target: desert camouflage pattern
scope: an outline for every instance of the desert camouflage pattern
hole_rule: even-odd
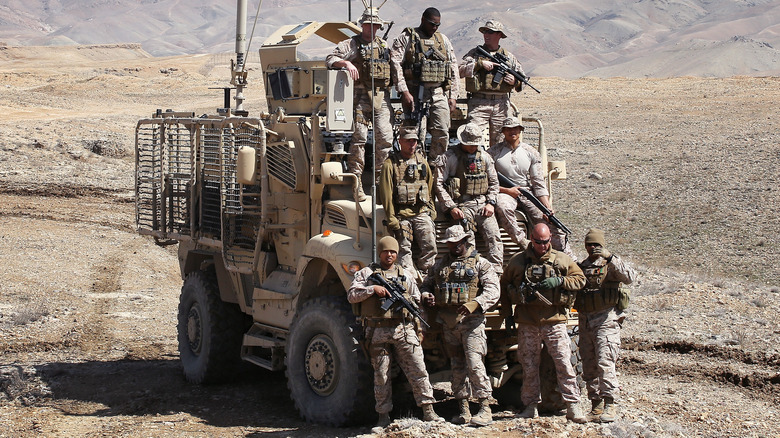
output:
[[[579,402],[580,398],[579,388],[577,384],[575,371],[571,363],[571,352],[570,340],[565,323],[542,325],[518,324],[518,361],[523,365],[523,383],[521,391],[521,400],[524,405],[541,402],[540,370],[542,343],[546,345],[555,364],[559,386],[563,400],[567,403],[574,403]]]
[[[433,220],[429,214],[426,213],[401,220],[401,230],[407,229],[411,230],[412,236],[410,240],[405,232],[396,233],[396,237],[399,243],[399,260],[402,266],[408,269],[417,269],[421,277],[424,278],[428,271],[434,264],[437,255],[437,251],[435,227]],[[415,241],[419,250],[417,257],[418,262],[416,266],[414,265],[412,247]]]
[[[579,345],[583,368],[583,377],[586,382],[589,399],[594,400],[610,397],[617,401],[619,394],[619,384],[616,372],[616,365],[619,355],[621,342],[620,327],[615,309],[613,307],[599,312],[579,313],[579,330],[580,336]]]

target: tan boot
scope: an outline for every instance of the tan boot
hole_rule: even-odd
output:
[[[592,403],[592,408],[589,414],[590,415],[596,417],[600,416],[603,412],[604,406],[604,400],[602,399],[595,399],[591,401]]]
[[[391,424],[391,420],[389,414],[390,413],[380,413],[379,416],[376,426],[376,427],[384,429],[386,427],[390,424]]]
[[[538,416],[538,412],[537,405],[536,403],[532,403],[526,406],[526,408],[518,415],[522,418],[537,418]]]
[[[489,403],[489,399],[485,398],[479,399],[480,406],[480,410],[476,415],[471,418],[470,424],[476,426],[485,426],[490,424],[493,422],[492,417],[492,412]]]
[[[566,418],[576,423],[586,423],[587,420],[583,413],[579,402],[574,402],[572,403],[568,403],[567,410]]]
[[[452,418],[451,422],[454,424],[467,424],[472,419],[469,407],[469,403],[467,399],[459,399],[458,402],[460,411],[459,415]]]
[[[610,422],[615,422],[618,411],[617,406],[615,403],[613,398],[609,397],[604,397],[604,404],[603,413],[599,416],[599,421],[603,423]]]
[[[430,422],[441,422],[446,421],[436,413],[433,408],[433,404],[422,404],[423,416],[423,421]]]

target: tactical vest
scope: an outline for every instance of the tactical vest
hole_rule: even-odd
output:
[[[408,311],[403,308],[399,311],[394,312],[391,310],[384,312],[381,308],[384,299],[373,294],[362,302],[360,308],[360,316],[372,318],[395,318],[408,317]],[[378,273],[384,277],[389,283],[392,279],[396,279],[404,287],[404,297],[411,302],[412,298],[409,294],[410,284],[411,279],[407,279],[401,266],[396,264],[389,270],[385,270],[377,263],[370,265],[374,273]]]
[[[417,150],[413,157],[407,160],[402,157],[399,152],[394,152],[392,156],[392,161],[394,169],[394,183],[393,198],[394,204],[400,207],[405,207],[414,206],[420,203],[427,203],[430,201],[429,194],[429,189],[427,181],[429,169],[427,164],[427,160]]]
[[[438,32],[434,33],[431,38],[423,39],[416,28],[405,28],[410,37],[410,43],[405,54],[403,62],[404,78],[411,83],[426,82],[433,82],[440,83],[443,87],[448,88],[451,77],[451,65],[449,60],[448,51],[442,35]]]
[[[530,286],[538,283],[547,278],[563,275],[564,270],[557,261],[557,251],[550,249],[550,255],[545,261],[535,264],[529,256],[525,255],[525,269],[521,277],[513,280],[512,285],[509,291],[513,304],[521,304],[539,306],[545,306],[546,304],[538,298]],[[540,294],[555,306],[563,306],[569,308],[573,305],[576,296],[575,292],[567,291],[560,286],[552,289],[536,289]]]
[[[455,147],[454,150],[458,159],[458,163],[454,177],[459,179],[460,183],[459,192],[460,195],[467,195],[471,196],[486,195],[488,191],[489,185],[487,170],[487,164],[482,157],[482,151],[478,149],[475,154],[468,154],[459,147]]]
[[[467,257],[460,259],[452,260],[450,256],[447,256],[450,263],[435,274],[435,290],[434,295],[437,303],[448,305],[461,305],[473,300],[480,294],[479,285],[479,280],[477,264],[479,260],[479,255],[475,249]]]
[[[585,268],[582,263],[580,265],[586,278],[586,285],[582,290],[577,293],[577,297],[575,305],[578,311],[585,312],[597,312],[617,305],[620,298],[622,282],[616,281],[604,281],[607,275],[608,269],[607,265],[590,265]]]
[[[385,41],[378,37],[374,39],[373,43],[366,43],[359,35],[353,37],[357,47],[357,57],[354,63],[359,70],[360,82],[363,86],[370,89],[372,85],[372,77],[374,88],[386,88],[390,83],[390,74],[389,51]]]
[[[484,69],[475,70],[473,76],[465,78],[466,91],[474,93],[477,92],[509,93],[513,90],[514,86],[509,84],[502,80],[497,85],[493,83],[493,80],[497,69],[493,68],[490,72]],[[496,53],[507,55],[504,48],[500,47]],[[481,57],[475,58],[475,62],[479,62],[481,60],[487,60],[487,58]]]

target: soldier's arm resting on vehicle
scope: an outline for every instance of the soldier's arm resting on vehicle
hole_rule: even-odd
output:
[[[326,66],[330,69],[340,69],[345,68],[352,79],[356,81],[359,77],[359,73],[358,70],[350,60],[349,62],[349,58],[354,57],[354,51],[351,46],[353,41],[349,39],[339,43],[336,47],[333,52],[326,57]]]
[[[359,80],[359,70],[355,67],[353,63],[347,60],[341,60],[333,63],[333,68],[338,69],[342,69],[340,68],[346,69],[349,75],[353,81]]]

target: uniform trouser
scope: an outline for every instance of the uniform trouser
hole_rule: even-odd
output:
[[[558,384],[564,401],[568,403],[577,403],[580,398],[579,388],[577,384],[575,371],[571,363],[571,346],[565,323],[557,323],[538,326],[527,324],[518,324],[518,360],[522,364],[524,373],[521,394],[521,399],[524,405],[541,402],[540,369],[542,342],[546,345],[556,367]]]
[[[475,123],[482,129],[489,127],[490,133],[490,146],[494,145],[503,140],[502,128],[504,120],[508,117],[510,112],[510,103],[509,94],[497,94],[495,99],[488,99],[471,97],[468,102],[468,110],[469,122]]]
[[[589,398],[593,400],[610,397],[617,401],[619,393],[619,385],[616,373],[616,363],[618,359],[621,341],[620,336],[620,326],[617,320],[618,318],[614,307],[597,312],[579,313],[580,350],[583,367],[583,378],[585,379]]]
[[[416,268],[423,278],[427,275],[429,268],[434,264],[437,254],[435,225],[430,215],[426,213],[400,220],[401,229],[407,228],[412,230],[412,241],[408,239],[405,233],[400,233],[399,244],[400,247],[398,257],[402,266],[409,269]],[[413,241],[417,242],[419,250],[417,267],[414,266],[412,248]]]
[[[368,125],[372,120],[372,99],[373,93],[361,87],[355,88],[355,101],[354,105],[355,113],[354,131],[352,136],[348,160],[348,171],[361,176],[365,169],[365,147],[368,135]],[[391,119],[392,110],[390,104],[389,92],[385,92],[380,106],[373,109],[373,124],[376,147],[374,155],[375,171],[375,180],[378,176],[383,163],[387,157],[392,147],[393,133]]]
[[[442,87],[424,88],[423,101],[430,101],[430,106],[427,115],[421,124],[420,139],[420,144],[423,144],[426,137],[426,132],[431,134],[431,144],[428,156],[431,161],[446,151],[449,145],[450,112],[449,101]],[[409,90],[416,99],[418,88],[415,86]],[[408,113],[404,115],[408,118]]]
[[[415,400],[418,406],[435,402],[433,391],[424,363],[423,352],[420,342],[413,325],[409,323],[399,324],[393,327],[387,327],[367,328],[372,331],[369,350],[374,371],[374,389],[376,404],[375,411],[381,414],[392,412],[392,385],[390,375],[390,353],[394,355],[396,361],[410,382]]]
[[[457,206],[461,210],[468,221],[476,223],[477,228],[488,247],[488,253],[486,257],[499,275],[503,272],[503,253],[504,251],[497,220],[495,214],[488,217],[481,215],[479,212],[486,204],[477,200],[469,200]]]
[[[487,342],[485,328],[485,314],[480,314],[463,318],[452,330],[444,324],[443,329],[443,336],[451,364],[452,373],[451,380],[452,391],[455,399],[464,399],[469,397],[469,383],[474,397],[481,399],[488,398],[492,395],[492,387],[487,374],[484,362],[484,358],[487,352]]]
[[[566,254],[576,262],[577,258],[573,252],[569,243],[566,233],[551,223],[544,220],[542,212],[530,201],[522,195],[520,199],[514,198],[508,194],[500,193],[497,198],[496,213],[497,219],[499,223],[507,232],[512,240],[520,246],[523,239],[527,239],[526,232],[517,222],[515,214],[519,201],[521,210],[526,214],[532,226],[542,222],[548,225],[551,232],[551,244],[553,248]]]

